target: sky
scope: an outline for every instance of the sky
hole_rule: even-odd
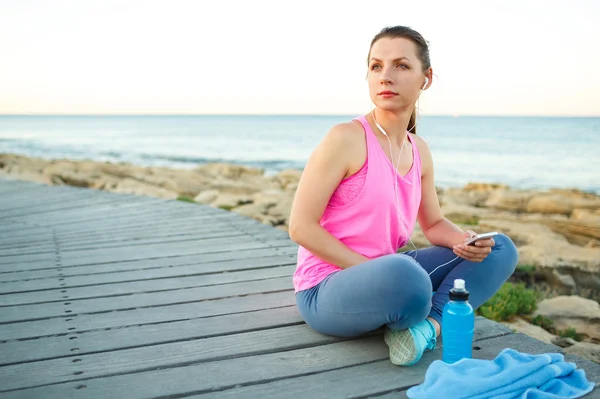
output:
[[[0,114],[357,114],[369,112],[371,106],[366,83],[366,58],[371,38],[386,25],[407,25],[420,32],[429,43],[434,77],[432,86],[420,96],[420,115],[517,115],[600,116],[600,23],[600,0],[418,1],[312,1],[92,0],[0,0]]]

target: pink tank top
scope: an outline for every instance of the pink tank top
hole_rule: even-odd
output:
[[[414,228],[421,199],[421,161],[416,143],[409,136],[409,140],[412,145],[413,163],[407,174],[403,177],[397,172],[384,151],[367,121],[365,116],[356,118],[362,125],[365,131],[367,150],[366,161],[360,171],[341,182],[332,196],[320,220],[321,226],[351,249],[370,259],[396,253],[398,249],[406,244]],[[299,245],[297,257],[297,265],[293,277],[295,293],[315,286],[330,274],[343,269],[318,258],[305,248]],[[398,203],[397,205],[394,185],[395,178],[398,182]]]

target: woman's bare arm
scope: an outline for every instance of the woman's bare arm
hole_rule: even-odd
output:
[[[310,156],[300,179],[291,210],[289,222],[289,233],[292,240],[305,248],[322,260],[342,268],[347,268],[365,262],[368,258],[352,250],[324,229],[320,224],[320,220],[331,196],[341,181],[346,176],[353,159],[355,163],[362,151],[364,160],[366,153],[364,132],[360,126],[353,123],[338,124],[332,128]]]

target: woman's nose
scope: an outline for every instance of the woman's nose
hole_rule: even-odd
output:
[[[381,83],[384,84],[390,84],[392,81],[387,72],[388,71],[383,71],[380,77]]]

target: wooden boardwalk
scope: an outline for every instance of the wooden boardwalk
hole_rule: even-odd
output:
[[[67,398],[328,398],[405,397],[405,389],[422,382],[427,365],[441,356],[441,349],[426,353],[418,365],[402,369],[389,363],[381,333],[350,340],[324,336],[311,331],[301,320],[295,308],[291,277],[294,269],[296,247],[286,233],[230,212],[201,205],[70,187],[54,187],[11,180],[0,180],[0,398],[62,399]],[[479,358],[494,358],[505,346],[532,353],[552,352],[558,349],[478,317],[474,355]],[[600,381],[600,365],[572,357],[592,381]],[[596,391],[586,397],[600,397]]]

